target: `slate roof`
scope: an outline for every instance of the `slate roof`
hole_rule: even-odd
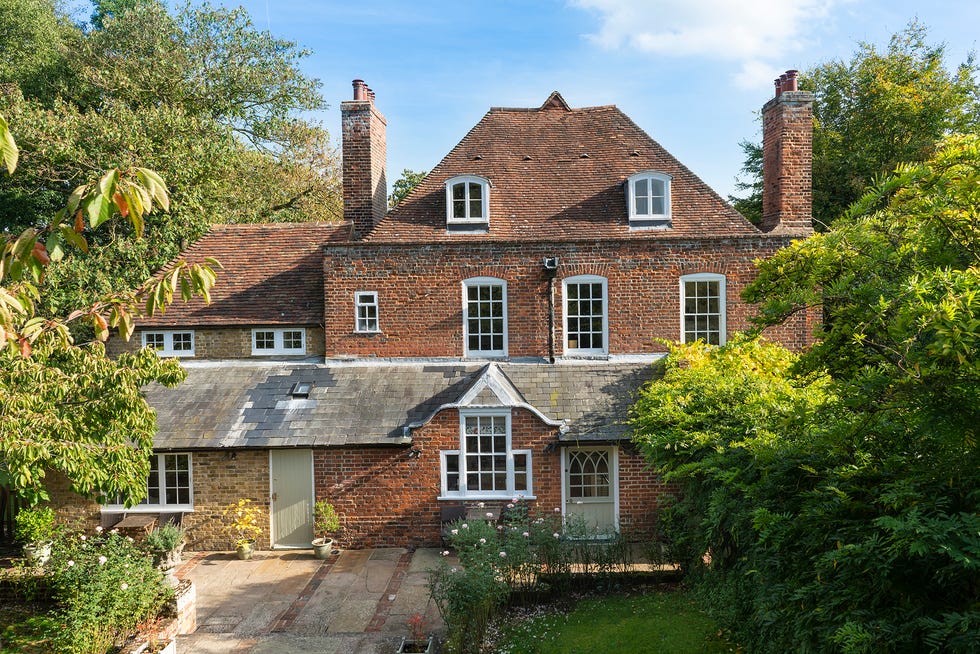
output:
[[[606,106],[571,109],[556,91],[539,109],[492,108],[427,177],[368,234],[366,242],[413,242],[511,240],[570,240],[604,238],[660,239],[669,237],[759,235],[758,230],[615,106]],[[630,230],[623,183],[631,174],[652,169],[672,176],[672,230]],[[464,173],[490,179],[489,233],[447,233],[446,223],[445,181]]]
[[[406,427],[423,425],[445,406],[523,406],[536,411],[548,423],[562,426],[562,441],[606,441],[624,438],[628,427],[620,422],[627,416],[635,391],[657,373],[651,362],[624,364],[603,362],[549,365],[541,364],[417,363],[347,364],[270,363],[246,361],[224,362],[187,362],[188,379],[174,390],[155,385],[147,388],[147,398],[159,415],[155,448],[175,450],[241,447],[354,446],[396,445],[405,443]],[[308,399],[293,399],[288,392],[297,381],[312,381],[315,385]]]
[[[322,247],[326,244],[346,241],[350,235],[350,225],[317,223],[276,223],[272,224],[225,224],[212,226],[208,233],[188,248],[180,257],[192,263],[202,263],[207,256],[217,259],[224,267],[216,271],[219,279],[212,292],[210,306],[198,297],[189,302],[176,301],[165,312],[140,321],[140,327],[176,326],[181,327],[237,325],[275,325],[322,324],[324,315],[323,262]],[[173,266],[172,262],[159,273],[164,274]]]

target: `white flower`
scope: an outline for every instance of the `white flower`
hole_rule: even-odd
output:
[[[103,531],[103,527],[101,526],[97,526],[96,525],[95,530],[97,533],[101,533]]]
[[[555,532],[557,533],[553,533],[553,537],[557,539],[561,537],[560,536],[559,533]]]
[[[479,507],[477,508],[485,508],[485,503],[483,502],[479,502],[477,506]]]
[[[492,512],[488,512],[487,511],[486,516],[488,519],[492,519],[493,518],[493,514]]]
[[[560,513],[561,511],[560,507],[555,507],[554,510],[555,513]]]
[[[67,564],[69,567],[73,567],[75,564],[76,563],[72,560],[69,560],[67,563]]]
[[[485,538],[480,538],[479,542],[482,544],[486,544],[486,542],[487,542]]]
[[[450,569],[451,574],[452,573],[456,573],[457,572],[457,568],[454,567]]]
[[[134,541],[135,540],[131,537],[127,536],[126,539],[128,542],[133,543]]]
[[[458,535],[459,531],[458,529],[452,529],[451,532],[452,535]]]
[[[512,509],[516,506],[512,503],[508,503],[507,506],[508,509]]]
[[[442,556],[445,556],[443,557],[449,556],[450,552],[447,550],[446,550],[442,552]]]
[[[529,532],[525,531],[522,535],[523,537],[528,538],[529,536]]]
[[[544,518],[542,517],[540,517],[535,520],[535,523],[540,524],[544,522]]]
[[[468,524],[466,523],[464,523],[461,525],[463,529],[468,529]]]
[[[83,534],[80,536],[80,540],[84,541],[87,540],[87,536]]]
[[[125,590],[124,591],[128,589],[128,585],[126,582],[122,582],[120,586],[121,590]]]
[[[102,565],[106,563],[107,562],[107,558],[104,556],[100,556],[98,560],[99,560],[99,564]]]
[[[499,554],[500,557],[502,558],[506,558],[506,553],[505,551],[501,551]]]
[[[119,532],[120,531],[116,528],[112,528],[114,529],[110,530],[110,534],[118,534]]]

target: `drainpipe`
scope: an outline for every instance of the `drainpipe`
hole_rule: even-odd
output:
[[[555,313],[554,290],[554,282],[556,277],[558,262],[558,256],[543,257],[543,265],[548,281],[548,337],[549,363],[555,363]]]

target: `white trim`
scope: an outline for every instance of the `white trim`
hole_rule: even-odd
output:
[[[719,283],[719,341],[718,345],[724,345],[727,341],[727,303],[726,276],[718,273],[694,273],[681,276],[679,280],[680,301],[679,305],[680,313],[680,342],[687,342],[685,325],[686,311],[686,291],[685,282],[711,281]]]
[[[459,409],[459,450],[440,450],[440,500],[453,499],[486,500],[512,498],[518,496],[528,499],[534,499],[533,490],[533,452],[529,449],[514,450],[512,446],[512,416],[510,411],[505,411],[486,409]],[[481,490],[470,491],[467,487],[466,436],[465,431],[466,417],[484,417],[505,418],[505,443],[506,489],[489,491]],[[514,453],[527,455],[527,488],[521,492],[515,489]],[[458,457],[459,491],[448,491],[446,458],[453,455]]]
[[[489,225],[489,194],[491,186],[490,181],[486,178],[474,175],[459,175],[446,180],[445,184],[446,200],[446,216],[447,226],[458,225]],[[453,186],[465,182],[464,191],[465,212],[463,217],[455,217],[453,211]],[[470,183],[478,184],[481,188],[481,217],[470,217]]]
[[[195,332],[192,330],[146,330],[141,333],[142,347],[155,347],[147,344],[147,337],[150,335],[162,335],[164,339],[164,344],[162,348],[157,349],[158,355],[162,357],[191,357],[195,356]],[[173,346],[174,337],[177,335],[190,335],[190,350],[175,350]]]
[[[173,512],[194,512],[194,486],[193,457],[191,452],[160,452],[150,455],[157,458],[159,492],[162,503],[153,504],[141,503],[129,508],[119,503],[109,503],[102,506],[102,512],[121,512],[144,513]],[[189,504],[166,504],[166,473],[165,456],[187,456]],[[149,498],[148,492],[144,502]]]
[[[502,279],[493,277],[475,277],[463,280],[461,284],[462,290],[463,336],[464,356],[471,357],[506,357],[508,350],[508,318],[507,295],[507,281]],[[487,350],[469,349],[469,303],[468,292],[470,288],[476,286],[497,286],[501,287],[502,318],[503,322],[502,331],[502,348]]]
[[[628,215],[631,229],[665,229],[671,227],[671,175],[647,169],[628,177],[625,186]],[[637,213],[636,202],[636,183],[644,180],[648,181],[645,198],[648,204],[648,211],[644,213]],[[663,193],[664,211],[660,213],[653,213],[652,203],[655,196],[653,192],[653,182],[663,183]]]
[[[377,291],[355,291],[354,296],[354,333],[380,333],[380,311]],[[363,320],[366,324],[372,319],[367,317],[362,318],[359,309],[373,307],[375,315],[373,320],[375,324],[374,329],[364,328],[360,327]],[[367,303],[360,302],[361,296],[370,296],[372,301]]]
[[[252,356],[283,355],[306,355],[306,329],[301,327],[275,328],[267,327],[269,328],[252,328],[251,333]],[[260,332],[266,333],[270,332],[273,333],[274,348],[262,348],[260,349],[256,347],[256,335]],[[298,348],[286,348],[284,345],[284,334],[287,332],[300,332],[301,346]]]
[[[563,279],[562,283],[563,321],[563,332],[562,339],[564,355],[607,355],[609,350],[609,333],[608,322],[609,298],[607,278],[595,275],[578,275]],[[601,284],[602,292],[602,330],[603,348],[585,348],[569,346],[569,308],[568,285],[594,284]]]

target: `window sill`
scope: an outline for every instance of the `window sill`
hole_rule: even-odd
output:
[[[127,508],[121,505],[106,505],[101,507],[100,513],[122,513],[131,514],[154,513],[174,513],[178,512],[189,513],[194,513],[194,507],[187,505],[141,505],[138,507]]]
[[[490,494],[486,493],[474,494],[467,493],[458,495],[441,495],[437,497],[437,501],[453,501],[457,502],[462,501],[510,501],[517,497],[521,500],[536,500],[536,496],[523,493],[511,494],[513,493],[503,494]]]

